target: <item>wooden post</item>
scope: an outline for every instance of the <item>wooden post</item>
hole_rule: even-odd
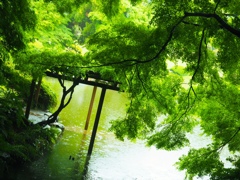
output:
[[[42,79],[42,77],[39,77],[39,78],[36,91],[35,96],[35,101],[34,108],[37,108],[38,104],[38,101],[41,87]]]
[[[33,78],[31,83],[30,90],[30,94],[28,98],[27,104],[25,112],[25,118],[28,120],[30,112],[31,106],[32,101],[35,87],[36,83],[36,80],[34,79]]]
[[[92,93],[92,95],[90,103],[87,117],[85,125],[85,128],[83,129],[87,130],[88,128],[91,115],[94,101],[96,93],[97,87],[98,86],[94,86]]]
[[[81,180],[85,180],[86,178],[86,174],[87,176],[88,169],[90,158],[90,156],[87,156],[85,161],[84,164],[84,168],[81,176]]]
[[[94,142],[97,130],[100,117],[102,108],[105,95],[106,91],[106,88],[102,88],[101,94],[99,102],[96,116],[93,129],[90,142],[89,146],[88,151],[87,157],[90,157],[92,153]]]

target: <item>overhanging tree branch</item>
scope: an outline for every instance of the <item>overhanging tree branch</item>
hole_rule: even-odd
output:
[[[132,59],[127,59],[120,61],[107,63],[101,64],[96,64],[88,66],[75,66],[71,68],[79,68],[83,69],[98,68],[107,66],[122,65],[124,64],[124,66],[133,66],[137,64],[141,64],[150,62],[158,58],[160,55],[166,48],[169,43],[172,39],[175,30],[181,23],[188,24],[190,22],[184,21],[187,17],[198,17],[209,18],[213,18],[225,29],[234,35],[238,37],[240,37],[240,31],[234,28],[228,24],[218,15],[214,12],[215,13],[209,13],[195,12],[191,13],[189,12],[185,12],[183,17],[180,18],[177,22],[171,29],[169,34],[165,42],[161,47],[157,53],[151,58],[146,60]],[[198,24],[190,23],[195,26],[199,26]],[[216,9],[220,2],[219,0],[216,6],[216,7]],[[35,64],[39,64],[41,63],[36,62]],[[70,67],[72,66],[66,65],[68,67]],[[43,65],[47,65],[45,64],[40,64]],[[65,65],[61,65],[64,66],[66,66]]]
[[[197,66],[195,70],[191,80],[190,83],[190,87],[188,91],[187,98],[187,100],[188,104],[186,109],[185,110],[178,119],[175,123],[181,119],[182,117],[188,113],[188,111],[190,111],[193,106],[193,105],[195,102],[197,96],[192,84],[193,81],[196,74],[200,67],[201,58],[202,50],[202,45],[205,34],[204,31],[205,33],[205,27],[202,31],[202,35],[200,41],[199,48],[199,52],[197,53],[199,53],[198,57]],[[191,107],[190,104],[190,94],[192,90],[193,94],[194,92],[195,98],[193,101],[193,103]]]
[[[175,30],[179,25],[187,16],[183,16],[183,18],[182,16],[178,22],[174,25],[170,31],[169,35],[167,39],[163,45],[162,45],[160,49],[152,58],[145,60],[141,60],[133,59],[123,60],[121,61],[108,63],[104,64],[90,66],[93,67],[98,67],[109,66],[122,64],[131,63],[127,65],[132,66],[138,64],[147,63],[152,61],[158,58],[163,51],[164,51],[171,40],[173,36],[173,34]],[[83,68],[90,68],[88,67],[80,67]]]
[[[209,18],[213,18],[225,29],[234,35],[238,37],[240,37],[240,31],[232,27],[228,24],[218,15],[214,13],[215,14],[206,13],[196,12],[198,13],[193,13],[185,12],[185,16],[183,17],[200,17]]]
[[[61,99],[60,104],[57,110],[50,116],[48,118],[46,121],[43,121],[37,124],[42,125],[44,125],[54,123],[57,119],[57,118],[60,113],[70,102],[71,101],[74,90],[75,87],[79,84],[79,80],[81,77],[76,78],[73,80],[73,84],[67,89],[65,85],[64,84],[64,80],[59,76],[58,75],[58,80],[60,84],[63,89],[63,93]],[[67,101],[66,103],[65,100],[67,96],[70,92],[70,95]]]
[[[205,158],[207,158],[213,153],[219,152],[220,151],[228,144],[237,136],[240,131],[240,128],[238,128],[234,133],[228,140],[223,143],[218,147],[210,151],[199,156],[199,158],[203,156],[205,156]]]
[[[193,13],[185,12],[183,17],[180,18],[178,22],[174,25],[170,31],[169,35],[167,39],[158,52],[151,58],[147,60],[140,60],[132,59],[126,60],[110,63],[103,64],[94,66],[92,67],[99,67],[116,65],[128,63],[130,63],[129,65],[131,66],[137,64],[143,63],[147,63],[152,61],[158,58],[160,55],[165,49],[171,40],[172,40],[173,34],[175,30],[182,22],[186,24],[186,21],[183,21],[188,17],[195,17],[214,18],[222,27],[234,35],[238,37],[240,37],[240,31],[232,27],[228,24],[218,15],[214,13],[215,14],[207,13],[203,13],[199,12]],[[215,9],[217,8],[220,1],[218,1],[218,2]],[[192,25],[198,26],[198,24],[194,24]],[[86,66],[85,68],[87,68]]]
[[[169,131],[173,131],[171,130],[176,126],[180,119],[182,119],[193,107],[197,96],[192,84],[193,81],[196,74],[200,67],[201,58],[202,52],[202,44],[204,39],[205,33],[205,27],[202,31],[202,34],[199,45],[198,57],[197,66],[194,72],[191,80],[190,81],[190,87],[187,94],[187,106],[184,111],[184,112],[180,114],[180,116],[176,121],[176,117],[177,118],[179,114],[177,114],[173,121],[170,122],[172,122],[171,127],[169,130]],[[194,93],[195,97],[193,101],[192,105],[190,105],[190,96],[191,90]]]
[[[237,135],[240,131],[240,128],[238,128],[230,138],[220,146],[217,150],[218,151],[228,144],[229,144],[229,142],[233,140]]]

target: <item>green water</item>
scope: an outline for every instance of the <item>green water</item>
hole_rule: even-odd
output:
[[[68,106],[60,113],[60,122],[65,125],[65,130],[61,139],[47,155],[29,165],[16,174],[15,179],[61,179],[65,180],[72,179],[82,179],[84,174],[84,179],[123,180],[141,179],[145,180],[156,179],[172,180],[184,179],[184,172],[177,171],[173,165],[183,153],[187,153],[187,149],[177,151],[169,152],[161,150],[157,150],[153,147],[149,148],[145,147],[144,142],[140,141],[133,143],[126,140],[123,142],[116,139],[112,133],[108,131],[110,125],[110,121],[125,115],[125,105],[127,101],[126,94],[110,90],[107,90],[103,105],[102,111],[93,150],[92,155],[87,167],[88,172],[83,173],[85,166],[86,156],[94,122],[101,90],[101,88],[97,89],[93,110],[88,131],[84,132],[84,128],[93,88],[93,86],[80,85],[75,88],[73,98]],[[57,80],[49,78],[46,80],[50,85],[52,90],[58,94],[58,99],[60,99],[62,90]],[[67,82],[69,87],[71,82]]]
[[[60,117],[60,122],[65,125],[65,129],[64,134],[60,142],[54,147],[53,151],[49,154],[47,163],[49,172],[45,173],[52,178],[80,178],[83,174],[83,170],[85,166],[86,156],[96,114],[101,91],[101,88],[98,88],[96,94],[91,116],[90,121],[89,127],[87,131],[84,130],[85,125],[88,111],[92,94],[93,88],[92,86],[82,85],[78,85],[75,89],[72,99],[69,105],[61,112]],[[112,135],[108,130],[110,126],[110,121],[122,116],[125,115],[125,106],[127,99],[123,93],[115,92],[117,91],[107,90],[104,101],[99,124],[93,151],[93,155],[96,149],[100,150],[105,148],[98,142],[102,140],[102,141]],[[51,86],[51,87],[54,92],[61,92],[61,88],[58,82],[59,81],[49,78],[47,80]],[[67,87],[71,86],[71,82],[66,82]],[[61,97],[61,93],[58,93],[58,99],[62,98]],[[72,157],[75,160],[71,160]]]

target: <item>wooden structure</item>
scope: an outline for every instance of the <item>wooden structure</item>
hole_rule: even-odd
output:
[[[102,89],[99,102],[94,124],[93,128],[90,142],[87,155],[89,159],[90,155],[91,156],[97,131],[101,113],[104,100],[106,91],[108,89],[112,90],[119,91],[119,84],[121,83],[101,78],[100,74],[99,73],[95,73],[91,71],[88,71],[85,76],[84,76],[81,78],[77,77],[65,76],[58,74],[60,73],[49,71],[47,71],[46,74],[47,76],[55,78],[64,78],[64,80],[74,81],[73,80],[73,79],[78,80],[78,83],[84,84],[88,85],[93,86],[93,91],[91,100],[90,104],[87,118],[85,126],[85,131],[86,129],[87,131],[90,118],[94,100],[97,88],[98,87],[102,88]]]
[[[101,75],[99,73],[95,73],[91,71],[88,71],[85,76],[82,76],[82,78],[78,78],[78,77],[62,75],[56,72],[48,71],[45,72],[47,76],[55,78],[59,78],[59,77],[65,80],[72,81],[74,80],[72,79],[78,79],[78,83],[84,84],[92,86],[94,86],[107,89],[118,91],[120,90],[119,85],[120,83],[115,81],[101,78]]]

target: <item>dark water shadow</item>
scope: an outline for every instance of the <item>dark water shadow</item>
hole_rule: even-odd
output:
[[[88,178],[88,167],[90,159],[90,156],[87,156],[87,150],[86,152],[85,148],[88,147],[86,143],[89,142],[87,138],[87,132],[88,131],[84,130],[80,144],[79,154],[78,152],[77,157],[74,168],[74,172],[73,173],[75,178],[77,178],[81,180],[84,180]]]

